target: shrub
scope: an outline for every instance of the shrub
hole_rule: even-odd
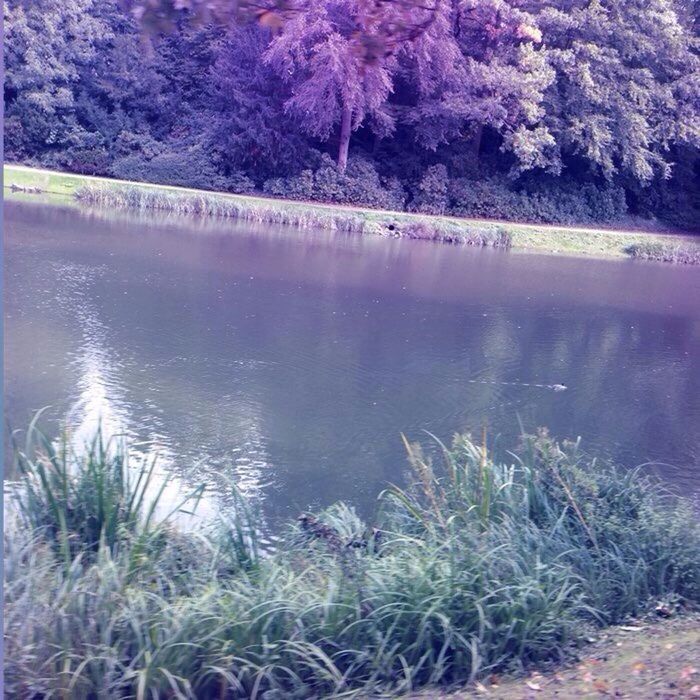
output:
[[[526,182],[520,192],[531,201],[532,209],[530,216],[543,222],[568,224],[597,223],[608,223],[620,220],[628,212],[624,188],[612,183],[579,182],[571,178],[553,178],[539,178],[530,182]]]
[[[111,168],[111,174],[117,178],[142,182],[212,190],[239,192],[251,192],[254,188],[254,183],[242,173],[234,173],[229,176],[222,175],[203,148],[199,146],[187,147],[183,145],[182,150],[169,150],[161,153],[150,159],[145,159],[139,154],[130,155],[117,160]]]
[[[64,167],[71,172],[89,175],[94,175],[98,176],[109,172],[111,157],[104,147],[97,147],[93,148],[81,148],[69,149],[64,156]]]
[[[659,178],[644,187],[633,181],[627,183],[632,209],[634,213],[646,218],[657,218],[679,229],[694,233],[700,233],[700,159],[700,152],[697,148],[687,147],[683,148],[673,147],[670,152],[674,165],[670,179]]]
[[[595,185],[591,183],[582,184],[571,180],[540,179],[526,184],[519,189],[509,186],[503,178],[493,177],[484,180],[456,179],[450,183],[449,201],[451,213],[461,216],[509,220],[536,223],[583,224],[617,221],[627,213],[624,188],[614,185]]]
[[[450,213],[460,216],[479,218],[522,220],[524,204],[521,197],[504,185],[499,178],[491,178],[483,180],[474,180],[463,178],[451,180],[449,191]]]
[[[442,163],[428,167],[417,186],[411,205],[413,210],[431,214],[445,214],[449,205],[448,199],[449,181],[447,169]]]
[[[610,184],[603,186],[596,186],[589,183],[583,186],[584,193],[587,198],[589,207],[591,212],[592,221],[598,221],[608,223],[618,221],[624,217],[628,212],[628,208],[624,189],[622,186]]]
[[[262,187],[266,193],[283,198],[369,206],[378,208],[403,209],[405,194],[398,180],[394,178],[383,181],[370,161],[351,156],[345,173],[340,173],[330,156],[324,155],[318,168],[303,170],[300,174],[287,177],[267,180]]]
[[[28,148],[27,140],[22,121],[17,115],[5,117],[3,127],[3,142],[5,159],[9,161],[20,161],[28,158],[31,151],[31,147]]]

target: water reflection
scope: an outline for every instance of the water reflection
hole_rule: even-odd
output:
[[[32,411],[51,402],[57,417],[69,411],[77,432],[88,436],[99,418],[141,442],[143,454],[160,453],[163,472],[174,493],[204,481],[223,495],[230,480],[271,514],[292,514],[345,497],[371,513],[377,493],[389,482],[401,481],[406,470],[399,432],[418,440],[425,428],[447,441],[455,430],[479,431],[485,420],[504,446],[513,447],[521,422],[530,429],[546,424],[558,437],[582,437],[590,450],[629,465],[657,459],[666,478],[687,491],[697,489],[700,447],[700,274],[694,269],[648,263],[585,261],[306,231],[260,230],[231,222],[92,215],[9,203],[6,207],[6,407],[13,426],[24,426]],[[561,383],[570,388],[561,394],[528,385]]]
[[[169,521],[184,529],[197,528],[202,523],[213,523],[221,513],[221,496],[226,490],[221,480],[215,482],[205,470],[197,484],[187,482],[175,472],[177,456],[170,448],[168,435],[152,429],[145,433],[139,430],[129,411],[129,403],[124,394],[118,363],[111,348],[109,328],[99,319],[99,311],[91,296],[95,281],[107,271],[106,265],[92,266],[69,263],[53,264],[57,292],[54,300],[56,308],[72,316],[77,324],[81,338],[77,355],[70,363],[70,368],[77,378],[77,399],[68,409],[65,420],[69,452],[78,458],[88,452],[99,433],[109,453],[121,452],[128,445],[128,464],[134,484],[142,470],[149,470],[150,476],[145,494],[146,510],[157,499],[154,515],[156,519],[167,517]],[[254,468],[260,462],[240,457],[244,463],[240,469],[234,469],[233,482],[243,495],[250,498],[261,494],[259,469]],[[153,426],[155,422],[152,416],[145,425]],[[153,410],[159,410],[153,402],[147,400]],[[199,486],[205,486],[203,493],[198,490]]]

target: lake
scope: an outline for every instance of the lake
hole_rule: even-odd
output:
[[[75,434],[87,437],[101,420],[109,429],[126,432],[159,457],[174,485],[206,483],[223,495],[230,479],[272,516],[293,515],[343,499],[371,514],[378,494],[390,482],[404,483],[408,469],[400,436],[430,442],[425,430],[447,441],[459,430],[481,435],[482,424],[501,453],[516,446],[519,430],[547,426],[559,439],[581,436],[587,451],[625,465],[648,463],[678,489],[698,495],[700,471],[700,269],[647,262],[557,257],[314,231],[262,228],[230,222],[95,212],[17,201],[5,201],[5,417],[11,428],[25,428],[35,410],[50,405],[45,424],[54,431],[58,417],[67,416]]]

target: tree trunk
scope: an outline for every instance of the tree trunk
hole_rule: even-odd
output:
[[[471,147],[472,149],[472,166],[475,172],[478,172],[478,166],[481,147],[482,138],[483,134],[483,124],[478,124],[475,134],[473,135]]]
[[[341,173],[345,172],[347,166],[348,152],[351,133],[352,111],[350,107],[344,106],[341,119],[341,126],[339,146],[338,157],[338,168]]]

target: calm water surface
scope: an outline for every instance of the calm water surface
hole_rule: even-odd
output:
[[[387,482],[403,482],[407,471],[399,433],[421,440],[425,429],[448,441],[455,431],[479,431],[484,420],[505,450],[514,446],[520,422],[529,430],[544,424],[559,438],[582,436],[589,451],[625,464],[660,462],[655,468],[684,492],[700,490],[700,270],[634,261],[601,261],[477,250],[427,243],[277,229],[257,230],[238,224],[89,213],[8,200],[5,205],[5,418],[13,428],[25,427],[34,410],[50,404],[53,419],[67,415],[77,435],[89,435],[98,420],[143,440],[143,449],[158,453],[173,485],[209,483],[222,494],[229,477],[273,515],[295,514],[345,498],[367,514]],[[526,385],[565,383],[567,392]]]

